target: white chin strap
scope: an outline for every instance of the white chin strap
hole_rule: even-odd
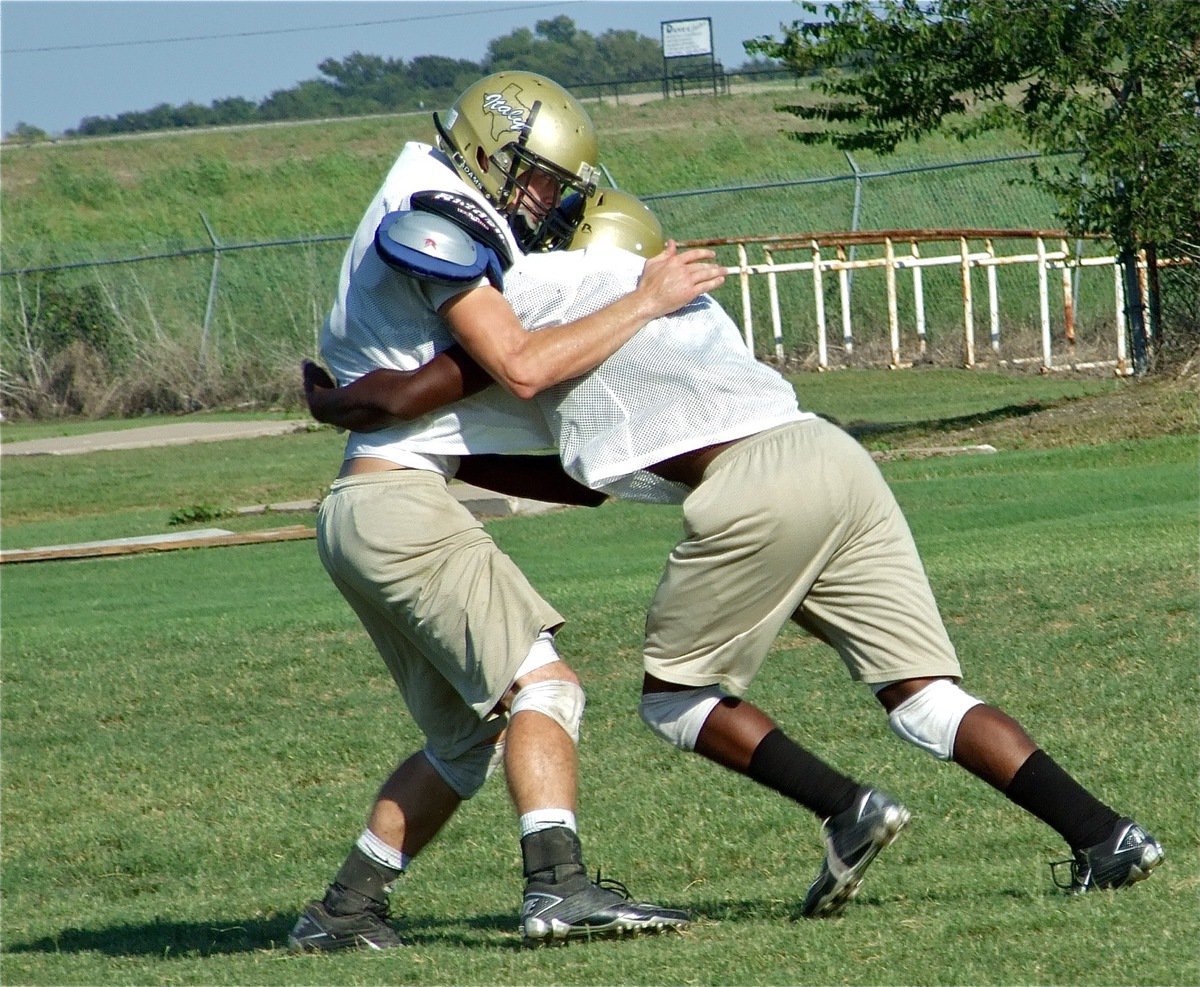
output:
[[[933,682],[898,705],[889,715],[889,726],[900,738],[926,751],[941,760],[952,760],[955,740],[960,723],[967,712],[983,702],[966,693],[955,683],[947,679],[940,679]]]

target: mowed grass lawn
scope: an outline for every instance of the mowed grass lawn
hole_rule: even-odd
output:
[[[780,798],[654,739],[636,718],[641,624],[664,558],[680,529],[677,509],[615,504],[491,522],[488,529],[569,619],[560,646],[590,689],[582,746],[581,826],[588,862],[644,897],[692,909],[696,921],[685,935],[537,951],[519,948],[520,859],[515,826],[499,777],[465,808],[401,881],[392,901],[412,947],[394,954],[291,957],[282,946],[299,908],[321,890],[359,830],[379,781],[419,740],[366,636],[321,569],[311,541],[94,560],[3,566],[2,921],[0,980],[7,984],[1178,984],[1200,983],[1198,948],[1197,486],[1195,434],[1051,449],[1003,449],[995,455],[889,461],[882,466],[907,512],[973,691],[1013,712],[1059,761],[1119,810],[1135,815],[1165,843],[1168,857],[1150,881],[1120,893],[1068,899],[1053,888],[1047,864],[1066,852],[1055,834],[955,767],[940,764],[894,738],[867,690],[851,685],[834,653],[793,628],[784,632],[750,695],[798,739],[845,770],[898,794],[915,813],[909,831],[873,865],[860,896],[834,921],[803,921],[797,907],[821,857],[818,822]],[[190,503],[244,504],[312,494],[336,468],[338,439],[325,431],[246,443],[23,461],[5,457],[5,547],[164,530],[168,511]],[[895,384],[896,402],[873,409],[872,419],[891,422],[981,412],[965,400],[905,399]],[[998,391],[996,408],[1018,402]]]

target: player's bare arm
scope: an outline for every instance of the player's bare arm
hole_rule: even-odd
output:
[[[493,382],[486,372],[457,345],[440,354],[415,372],[383,368],[374,370],[341,388],[321,366],[306,360],[302,365],[304,391],[310,412],[317,421],[354,431],[371,432],[400,422],[409,421],[481,390]]]
[[[316,420],[355,431],[373,431],[414,418],[476,392],[494,382],[460,347],[454,346],[414,372],[379,368],[340,388],[324,368],[306,359],[301,366],[308,407]],[[531,498],[547,502],[583,506],[599,506],[607,497],[569,478],[556,455],[485,455],[463,457],[456,478],[508,496]]]
[[[439,310],[457,340],[500,385],[518,398],[529,399],[556,383],[582,375],[604,361],[652,320],[676,310],[723,284],[725,275],[712,250],[696,249],[679,252],[671,240],[663,252],[647,261],[637,287],[627,295],[588,317],[533,333],[525,330],[500,292],[489,286],[476,288],[452,298]]]
[[[552,503],[580,506],[598,506],[608,500],[606,495],[578,483],[564,471],[557,455],[516,455],[482,454],[462,457],[456,479],[509,496],[529,498]]]

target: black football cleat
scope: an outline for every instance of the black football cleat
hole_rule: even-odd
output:
[[[539,945],[570,940],[617,938],[686,927],[690,920],[687,912],[645,903],[632,903],[626,888],[618,882],[597,878],[597,882],[571,882],[572,890],[567,890],[557,885],[531,881],[526,885],[521,914],[522,939],[526,945]]]
[[[868,788],[859,794],[850,808],[824,821],[824,833],[827,850],[820,872],[810,887],[802,905],[802,914],[806,917],[828,917],[834,915],[857,894],[867,868],[881,850],[892,842],[911,818],[910,812],[883,792]]]
[[[1051,863],[1052,877],[1058,887],[1075,896],[1092,890],[1123,888],[1145,879],[1164,857],[1162,845],[1130,818],[1121,818],[1107,840],[1092,847],[1074,850],[1072,859]],[[1057,875],[1058,867],[1070,866],[1070,881],[1059,881]]]

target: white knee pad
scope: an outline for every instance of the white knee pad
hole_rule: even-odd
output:
[[[545,665],[561,660],[557,652],[552,633],[545,631],[538,635],[526,657],[513,676],[515,680]]]
[[[566,731],[574,743],[578,744],[580,727],[585,705],[584,691],[577,683],[556,679],[549,679],[530,684],[520,689],[509,710],[511,716],[523,711],[534,711],[550,717]]]
[[[476,745],[454,759],[443,759],[434,754],[427,746],[421,751],[430,764],[461,799],[468,800],[481,788],[491,774],[503,762],[504,740]]]
[[[889,726],[898,736],[930,753],[942,761],[952,759],[955,739],[960,723],[968,711],[983,702],[966,693],[955,683],[947,679],[939,679],[914,694],[892,710],[889,716]]]
[[[639,711],[644,722],[657,736],[683,750],[694,751],[697,738],[712,709],[727,695],[718,685],[679,691],[668,691],[642,694]]]

